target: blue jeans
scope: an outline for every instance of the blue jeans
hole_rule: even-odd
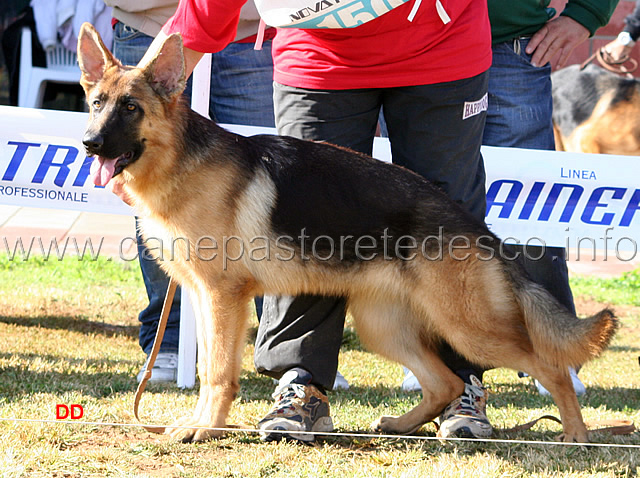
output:
[[[222,123],[273,127],[275,123],[273,108],[273,66],[271,54],[271,41],[265,41],[261,50],[253,50],[253,43],[234,43],[212,56],[212,71],[209,114],[214,121]],[[149,305],[138,314],[141,325],[139,339],[140,346],[148,355],[153,344],[169,279],[156,262],[150,258],[141,238],[137,235],[139,259],[144,282],[149,300]],[[113,53],[123,64],[136,65],[146,52],[153,38],[120,22],[115,24]],[[178,290],[173,302],[161,348],[161,352],[177,352],[179,337],[179,319],[180,291]],[[190,95],[192,81],[189,81],[185,94]],[[262,304],[257,300],[258,314]]]
[[[493,45],[493,61],[489,73],[489,105],[483,139],[484,145],[547,150],[555,150],[552,120],[551,67],[547,65],[542,67],[531,66],[531,56],[524,52],[529,39],[518,39],[510,42]],[[566,308],[576,312],[570,287],[564,249],[560,247],[545,247],[543,256],[538,260],[542,252],[540,246],[521,247],[514,247],[523,259],[523,265],[532,279],[549,290]]]

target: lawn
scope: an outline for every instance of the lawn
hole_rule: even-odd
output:
[[[420,395],[401,391],[402,368],[363,350],[354,331],[348,326],[340,358],[340,369],[352,385],[350,390],[330,393],[336,431],[347,435],[322,438],[313,445],[262,443],[253,432],[232,432],[220,440],[197,444],[177,444],[164,436],[151,434],[136,426],[132,411],[136,375],[145,358],[137,343],[137,312],[146,304],[138,264],[112,261],[44,260],[34,257],[25,262],[0,257],[0,476],[5,477],[357,477],[458,477],[462,476],[609,477],[636,476],[640,473],[640,433],[623,436],[596,434],[591,440],[606,447],[565,446],[553,444],[561,429],[557,423],[544,422],[527,431],[512,434],[500,431],[544,414],[558,414],[552,400],[539,395],[530,379],[519,379],[515,371],[505,369],[489,371],[485,377],[490,393],[487,414],[497,430],[493,441],[441,442],[433,439],[436,429],[430,424],[419,431],[417,439],[357,436],[369,432],[369,424],[381,414],[401,414],[417,404]],[[623,325],[608,352],[585,366],[580,374],[589,391],[580,399],[585,420],[630,419],[640,424],[640,273],[634,272],[613,279],[573,278],[572,283],[581,316],[589,314],[606,304],[615,307]],[[271,406],[272,381],[254,372],[252,358],[252,329],[245,351],[240,393],[231,412],[230,423],[252,428]],[[195,404],[198,391],[158,385],[149,387],[141,404],[141,415],[146,422],[167,423],[187,413]],[[55,423],[57,404],[83,406],[83,424]]]

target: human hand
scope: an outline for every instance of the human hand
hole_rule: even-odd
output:
[[[623,45],[616,39],[603,47],[604,51],[608,54],[610,58],[613,63],[621,63],[627,60],[633,48],[633,45]]]
[[[107,186],[109,190],[117,196],[124,202],[131,207],[133,205],[133,201],[131,197],[124,188],[123,184],[119,181],[109,181]]]
[[[533,35],[528,44],[526,50],[527,54],[533,55],[531,62],[534,66],[542,66],[552,62],[552,67],[556,68],[563,67],[573,49],[589,37],[589,31],[579,23],[571,18],[566,16],[560,16],[548,22],[537,32]]]

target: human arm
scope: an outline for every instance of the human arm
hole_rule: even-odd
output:
[[[553,67],[560,67],[564,65],[573,49],[585,40],[599,28],[607,24],[619,0],[570,0],[567,4],[561,15],[548,22],[537,32],[533,35],[526,51],[533,55],[532,64],[541,66],[551,61]]]
[[[625,27],[617,38],[603,47],[606,53],[608,53],[612,61],[617,63],[625,61],[629,56],[634,47],[635,43],[640,36],[640,0],[637,0],[635,10],[625,18]]]
[[[186,76],[189,76],[204,53],[221,51],[234,40],[242,7],[246,0],[181,0],[175,13],[165,24],[150,46],[140,63],[141,65],[151,60],[159,50],[162,44],[170,34],[179,32],[183,38],[186,69]]]
[[[621,63],[629,59],[630,54],[633,49],[635,45],[635,39],[628,43],[621,38],[625,37],[619,37],[614,40],[603,47],[604,51],[609,55],[606,62],[617,63]]]

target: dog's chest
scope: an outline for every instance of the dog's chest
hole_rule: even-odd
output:
[[[145,241],[148,253],[155,259],[163,261],[179,261],[186,256],[188,247],[186,241],[175,231],[170,230],[166,225],[161,222],[150,217],[142,217],[139,222],[142,236]]]

